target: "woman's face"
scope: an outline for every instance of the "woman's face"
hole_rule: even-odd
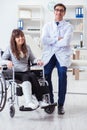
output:
[[[15,40],[17,44],[17,46],[22,46],[20,45],[24,44],[25,39],[24,36],[19,36],[15,38]]]

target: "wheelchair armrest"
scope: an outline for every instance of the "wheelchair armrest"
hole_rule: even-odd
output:
[[[3,65],[2,66],[2,70],[7,70],[7,68],[8,68],[6,64],[5,64]]]
[[[30,70],[43,70],[43,67],[36,64],[37,65],[33,64],[35,65],[30,66]]]
[[[30,67],[33,66],[37,66],[37,63],[32,63],[30,66]]]
[[[42,78],[43,76],[43,67],[36,64],[35,64],[31,66],[30,69],[31,72],[34,72],[37,77],[38,78]]]

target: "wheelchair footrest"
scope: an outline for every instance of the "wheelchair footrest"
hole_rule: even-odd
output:
[[[34,109],[33,109],[29,107],[20,106],[19,109],[21,111],[33,111],[37,109],[38,108]]]
[[[56,101],[55,103],[52,103],[47,106],[41,107],[41,109],[50,108],[57,106],[57,105]]]

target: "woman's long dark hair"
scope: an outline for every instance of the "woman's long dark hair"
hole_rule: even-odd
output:
[[[16,44],[15,38],[17,38],[21,36],[21,37],[25,37],[23,32],[22,31],[18,29],[14,29],[12,32],[11,38],[10,41],[11,48],[12,52],[16,57],[19,61],[20,57],[20,53],[17,47],[17,42]],[[27,55],[27,51],[26,40],[24,40],[24,42],[21,47],[21,51],[23,52],[25,58]]]

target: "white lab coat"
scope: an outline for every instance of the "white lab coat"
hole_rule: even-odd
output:
[[[72,50],[70,45],[73,33],[73,29],[72,25],[68,22],[65,21],[65,20],[61,20],[63,21],[60,21],[58,27],[55,22],[56,21],[50,22],[44,25],[42,32],[42,38],[41,36],[43,48],[42,59],[44,63],[44,65],[46,65],[54,54],[55,54],[57,59],[59,62],[61,66],[66,66],[66,67],[70,66],[71,62],[71,58]],[[58,37],[61,37],[64,38],[58,41]]]

